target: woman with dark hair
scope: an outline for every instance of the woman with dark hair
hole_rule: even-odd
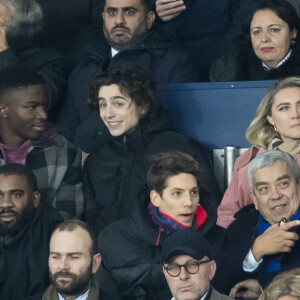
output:
[[[137,201],[140,190],[146,183],[146,174],[151,162],[152,156],[158,153],[173,150],[179,150],[189,154],[197,160],[201,168],[201,190],[217,197],[220,195],[215,178],[208,160],[204,154],[202,148],[196,141],[185,135],[180,134],[173,131],[168,117],[160,104],[156,91],[156,82],[151,79],[148,73],[138,66],[127,68],[112,69],[95,80],[91,91],[90,102],[91,108],[99,111],[101,127],[101,132],[105,141],[99,149],[88,157],[84,166],[84,192],[85,200],[84,217],[86,221],[92,225],[97,233],[110,222],[129,216],[134,205]],[[217,202],[210,199],[210,207],[212,211],[208,213],[210,218],[215,218]]]
[[[299,41],[296,39],[299,25],[299,20],[298,15],[294,7],[287,0],[261,0],[258,4],[249,17],[244,28],[244,33],[240,38],[235,41],[233,49],[228,53],[214,62],[210,70],[210,81],[231,81],[254,80],[265,80],[278,79],[283,77],[300,75],[300,48]]]

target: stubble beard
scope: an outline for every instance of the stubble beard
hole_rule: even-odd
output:
[[[113,27],[110,33],[105,25],[105,21],[103,24],[103,29],[104,35],[107,41],[110,45],[113,48],[119,51],[127,50],[132,49],[143,39],[143,35],[147,30],[146,20],[145,22],[144,20],[132,33],[130,29],[122,25]],[[113,30],[117,28],[121,28],[127,31],[122,35],[114,35],[114,34]]]
[[[79,296],[86,292],[89,286],[92,276],[92,261],[91,263],[85,272],[83,272],[78,275],[67,271],[63,271],[57,272],[53,274],[50,271],[50,280],[58,292],[62,295],[66,295]],[[67,276],[73,279],[71,281],[66,282],[62,281],[58,282],[57,279],[59,275]]]
[[[0,235],[4,236],[5,235],[14,235],[18,233],[32,218],[35,210],[33,207],[34,206],[30,206],[25,208],[19,213],[12,209],[3,209],[0,213],[12,213],[16,216],[16,220],[12,223],[6,223],[0,222]]]

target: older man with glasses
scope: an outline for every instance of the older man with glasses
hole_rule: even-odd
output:
[[[172,300],[229,300],[231,298],[218,292],[211,286],[210,282],[214,276],[216,269],[216,263],[213,259],[213,255],[212,250],[208,244],[203,238],[199,232],[188,230],[182,230],[174,233],[167,237],[162,248],[162,253],[163,271],[173,296]]]

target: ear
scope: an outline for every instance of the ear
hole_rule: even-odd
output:
[[[92,259],[92,273],[95,274],[99,268],[101,263],[101,255],[102,254],[98,253],[94,255]]]
[[[154,191],[156,190],[151,190],[150,195],[150,199],[153,205],[157,207],[161,206],[160,205],[161,200],[162,201],[161,197],[158,192]]]
[[[7,106],[4,104],[0,104],[0,117],[7,119],[8,117],[8,110],[9,110]]]
[[[33,194],[33,204],[34,208],[37,208],[39,206],[40,200],[40,193],[39,191],[35,191]]]
[[[250,191],[250,196],[253,203],[254,203],[256,211],[257,210],[259,210],[257,203],[257,199],[255,193],[251,192]]]
[[[102,12],[102,18],[104,22],[105,16],[105,12]]]
[[[150,11],[147,15],[147,29],[150,29],[152,26],[155,19],[155,13],[152,11]]]
[[[272,117],[273,116],[266,115],[268,116],[266,116],[269,123],[274,126],[275,123]]]
[[[212,280],[216,272],[216,262],[213,260],[209,262],[209,279]]]
[[[297,36],[297,31],[295,27],[292,32],[292,39],[295,39]]]
[[[141,117],[145,116],[146,113],[147,115],[148,109],[147,105],[143,105],[145,106],[139,106],[138,108],[138,112]]]
[[[300,178],[297,184],[296,182],[297,188],[298,198],[299,206],[300,204]]]
[[[168,274],[163,266],[162,265],[162,270],[164,274],[164,275],[167,279]]]

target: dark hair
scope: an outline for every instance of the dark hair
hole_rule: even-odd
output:
[[[200,180],[200,168],[198,162],[194,158],[187,154],[177,150],[174,151],[164,152],[157,154],[154,158],[154,163],[150,167],[147,173],[147,180],[148,186],[150,190],[154,190],[162,196],[162,192],[166,187],[166,182],[169,177],[177,175],[181,173],[185,173],[193,175],[196,179],[199,186]]]
[[[37,182],[36,177],[32,170],[27,166],[15,163],[11,163],[1,166],[0,167],[0,175],[6,176],[15,175],[25,176],[30,187],[32,191],[33,192],[37,191]]]
[[[260,0],[254,8],[249,16],[248,16],[243,28],[244,32],[249,38],[250,41],[250,24],[252,20],[255,13],[260,10],[269,10],[273,11],[276,15],[286,23],[288,24],[290,31],[293,31],[295,28],[298,32],[299,24],[299,18],[296,10],[292,4],[285,0]]]
[[[4,5],[8,16],[7,20],[4,23],[6,35],[7,42],[9,47],[16,51],[21,51],[25,49],[29,49],[35,47],[40,41],[40,34],[42,33],[43,15],[42,10],[39,4],[34,0],[0,0],[0,4]]]
[[[154,117],[158,114],[161,108],[161,104],[158,98],[156,87],[156,82],[151,78],[150,74],[141,67],[137,65],[131,65],[133,66],[121,67],[115,67],[111,68],[105,73],[95,78],[91,87],[89,101],[91,109],[99,111],[99,103],[98,97],[99,89],[103,86],[107,86],[115,84],[119,86],[120,91],[123,95],[128,96],[134,101],[136,105],[144,109],[146,112],[144,116]]]
[[[27,66],[20,64],[16,64],[18,65],[10,66],[5,68],[0,71],[0,96],[7,92],[12,90],[16,90],[27,87],[33,85],[45,85],[46,83],[42,76],[38,74],[35,70]]]
[[[144,8],[145,13],[147,13],[151,11],[152,9],[151,0],[141,0],[142,4],[142,5]]]
[[[73,220],[68,220],[61,223],[56,226],[52,233],[51,238],[55,231],[69,231],[71,232],[77,229],[78,228],[80,228],[86,231],[89,235],[91,239],[91,247],[90,252],[92,257],[93,256],[98,253],[98,244],[97,237],[94,232],[88,224],[82,221],[75,219],[71,219]]]
[[[145,14],[149,13],[152,9],[152,5],[151,2],[153,1],[149,0],[140,0],[142,5],[144,9]],[[104,6],[106,6],[106,1],[108,0],[105,0]]]

